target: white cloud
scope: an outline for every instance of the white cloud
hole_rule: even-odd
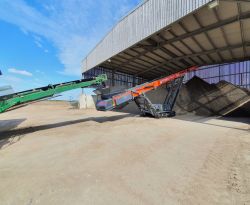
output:
[[[39,10],[28,4],[28,1],[22,0],[0,0],[0,20],[3,20],[18,26],[25,34],[31,34],[36,37],[34,39],[37,46],[42,48],[41,38],[45,38],[54,44],[58,51],[58,58],[65,68],[63,73],[69,75],[80,75],[80,62],[86,55],[105,34],[117,20],[131,9],[136,4],[135,1],[138,3],[140,0],[86,0],[47,0],[41,1]]]
[[[9,74],[10,73],[17,74],[30,77],[34,75],[33,74],[25,70],[20,70],[13,68],[12,68],[8,69]]]
[[[3,75],[5,76],[0,76],[0,86],[4,86],[9,85],[12,87],[13,87],[14,91],[17,91],[16,88],[21,88],[25,83],[24,84],[23,79],[20,78],[15,76],[9,75]]]
[[[38,48],[43,48],[42,42],[42,38],[36,35],[34,35],[33,38],[34,38],[34,42]]]
[[[44,74],[42,75],[46,74],[42,71],[38,69],[36,69],[35,72],[39,74]]]
[[[20,30],[26,35],[28,35],[28,33],[24,28],[20,27]]]
[[[43,47],[41,43],[38,41],[34,41],[34,43],[38,46],[36,47],[42,48]]]
[[[8,85],[12,86],[15,92],[18,92],[26,90],[33,89],[37,87],[41,87],[45,85],[44,81],[37,81],[32,77],[27,78],[20,75],[17,76],[12,74],[7,74],[3,76],[0,76],[0,86],[4,86]]]
[[[15,76],[7,75],[3,76],[5,77],[1,77],[1,79],[0,83],[1,81],[0,85],[12,84],[11,85],[14,83],[20,83],[24,81],[22,79]]]

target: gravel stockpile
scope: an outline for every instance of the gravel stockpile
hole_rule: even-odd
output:
[[[181,114],[187,112],[193,112],[194,114],[206,116],[219,115],[229,115],[233,113],[240,115],[242,114],[250,116],[250,110],[247,108],[250,101],[250,93],[248,90],[240,88],[232,84],[225,81],[221,81],[216,84],[210,84],[201,79],[197,77],[194,77],[183,86],[176,104],[175,108],[177,113]]]
[[[178,115],[186,114],[190,112],[197,115],[206,116],[222,115],[223,116],[227,115],[240,116],[250,116],[250,94],[249,90],[243,89],[225,81],[222,81],[216,84],[210,84],[196,76],[182,86],[182,87],[176,103],[175,108],[174,108]],[[156,90],[147,93],[147,95],[152,102],[153,103],[163,103],[166,96],[166,90],[164,85]],[[136,114],[140,114],[138,109],[134,102],[132,102],[121,111]]]

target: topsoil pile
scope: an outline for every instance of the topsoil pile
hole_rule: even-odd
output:
[[[196,76],[195,76],[185,84],[182,87],[179,95],[174,109],[177,114],[185,114],[191,112],[197,115],[206,116],[220,115],[218,116],[239,116],[243,117],[250,116],[250,91],[246,89],[241,88],[234,85],[225,81],[222,81],[216,84],[210,84]],[[163,103],[167,93],[166,92],[165,86],[146,94],[153,103]],[[131,104],[124,108],[122,111],[137,114],[139,114],[139,111],[135,103],[131,103]]]
[[[224,116],[226,115],[230,115],[237,112],[241,115],[246,115],[250,116],[250,110],[248,108],[250,101],[250,94],[249,90],[243,89],[225,81],[221,81],[216,84],[210,84],[199,78],[195,76],[183,86],[178,99],[176,103],[176,109],[177,113],[192,112],[198,115],[209,116],[216,115],[220,115]]]

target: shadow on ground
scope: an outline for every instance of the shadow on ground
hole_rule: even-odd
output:
[[[220,117],[222,116],[207,117],[195,115],[189,114],[191,115],[177,115],[175,118],[175,119],[187,121],[192,122],[209,125],[219,127],[234,129],[244,131],[250,132],[250,118],[242,117]],[[248,125],[248,128],[240,128],[236,126],[225,125],[221,125],[219,122],[218,124],[214,122],[212,123],[208,121],[212,120],[214,119],[217,120],[226,121],[244,123],[242,124]]]
[[[7,131],[11,130],[15,128],[27,119],[22,118],[24,119],[20,119],[4,120],[0,120],[0,150],[3,146],[12,144],[21,139],[19,138],[14,139],[14,137],[11,137],[7,139],[2,139],[3,134],[6,130]]]
[[[27,119],[24,118],[22,119],[18,119],[4,120],[0,120],[0,133],[3,131],[10,130],[15,128]]]
[[[117,121],[127,117],[135,116],[131,114],[123,114],[125,115],[121,115],[109,117],[91,117],[83,119],[73,120],[62,122],[50,124],[36,126],[23,128],[11,130],[4,131],[0,132],[0,148],[10,141],[10,139],[18,136],[19,138],[27,134],[33,133],[38,131],[47,130],[60,127],[68,126],[85,122],[92,121],[99,123],[110,122]]]

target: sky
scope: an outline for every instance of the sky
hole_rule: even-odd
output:
[[[79,79],[81,78],[81,61],[118,21],[132,9],[138,5],[142,0],[0,0],[0,69],[3,74],[0,78],[0,86],[5,85],[11,85],[15,91],[21,91],[51,84]],[[64,99],[69,99],[76,98],[79,94],[80,90],[64,94]]]

